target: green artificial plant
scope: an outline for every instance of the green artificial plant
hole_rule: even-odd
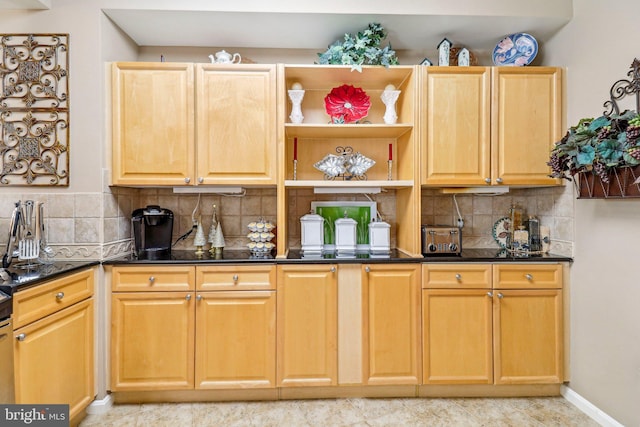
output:
[[[628,166],[635,166],[640,164],[640,115],[634,111],[626,111],[621,114],[613,114],[596,118],[582,118],[577,125],[571,127],[563,138],[556,143],[550,154],[550,160],[548,164],[552,170],[551,177],[568,179],[579,172],[593,170],[604,182],[608,182],[608,171],[613,168]]]
[[[329,46],[327,50],[323,53],[318,53],[319,59],[319,64],[328,64],[351,65],[354,70],[362,71],[362,65],[382,65],[386,67],[393,65],[398,65],[398,59],[395,52],[391,47],[390,42],[387,46],[380,48],[382,41],[386,38],[387,33],[379,23],[370,23],[367,28],[355,35],[345,33],[344,41],[338,40]]]

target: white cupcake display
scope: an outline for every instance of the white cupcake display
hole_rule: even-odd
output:
[[[275,249],[275,244],[270,241],[276,236],[272,231],[275,227],[273,224],[261,218],[257,221],[249,223],[247,227],[250,231],[247,235],[250,241],[247,246],[253,255],[263,256],[269,254],[274,247]]]

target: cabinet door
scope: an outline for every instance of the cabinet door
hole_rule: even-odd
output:
[[[493,181],[506,185],[559,185],[558,180],[549,177],[550,169],[547,165],[550,150],[562,136],[561,119],[561,69],[550,67],[496,67],[493,71],[493,85],[492,144],[493,148],[492,159],[492,171]]]
[[[423,383],[428,384],[493,384],[492,327],[492,302],[489,289],[430,289],[423,291],[422,303],[423,317]]]
[[[275,291],[236,291],[234,292],[205,292],[197,294],[196,311],[196,350],[195,383],[198,389],[275,387],[276,357],[276,300]]]
[[[561,383],[563,379],[563,331],[562,308],[562,290],[552,289],[548,290],[494,290],[494,367],[496,384],[539,383]]]
[[[112,148],[112,184],[117,185],[161,185],[170,186],[183,185],[192,180],[194,171],[194,104],[193,65],[184,63],[153,63],[133,62],[131,63],[114,63],[112,70],[112,116],[113,123]]]
[[[277,365],[277,381],[279,386],[328,386],[337,384],[337,281],[336,266],[326,265],[299,266],[289,265],[278,265],[277,294],[277,320],[278,324],[277,335],[278,360]]]
[[[179,292],[142,292],[138,293],[112,293],[111,365],[111,391],[192,389],[194,382],[194,305],[192,301],[192,294]]]
[[[485,180],[490,178],[490,68],[482,67],[422,67],[424,73],[422,98],[426,100],[422,121],[424,131],[422,157],[422,184],[431,185],[487,185]]]
[[[276,73],[275,65],[232,65],[198,64],[197,69],[197,157],[197,179],[199,184],[276,184]]]
[[[363,266],[363,311],[364,383],[372,385],[377,384],[418,384],[420,380],[420,266],[416,264],[403,265],[376,264]]]
[[[75,417],[94,400],[94,340],[93,299],[90,298],[14,331],[16,338],[14,344],[16,390],[16,404],[69,404],[70,418]]]

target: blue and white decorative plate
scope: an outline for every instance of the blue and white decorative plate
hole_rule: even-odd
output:
[[[498,220],[494,225],[492,230],[492,234],[494,239],[502,249],[506,248],[508,243],[508,239],[510,232],[510,217],[503,217]]]
[[[497,66],[525,66],[530,64],[534,59],[538,51],[538,43],[534,37],[526,33],[516,33],[507,36],[500,41],[495,47],[492,55],[493,63]]]

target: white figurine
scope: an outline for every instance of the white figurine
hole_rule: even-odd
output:
[[[464,48],[462,48],[458,54],[457,61],[457,65],[460,66],[469,66],[470,64],[470,55],[468,49]]]
[[[452,45],[451,41],[445,38],[438,44],[437,48],[439,52],[439,59],[438,66],[449,66],[449,61],[450,49]]]

